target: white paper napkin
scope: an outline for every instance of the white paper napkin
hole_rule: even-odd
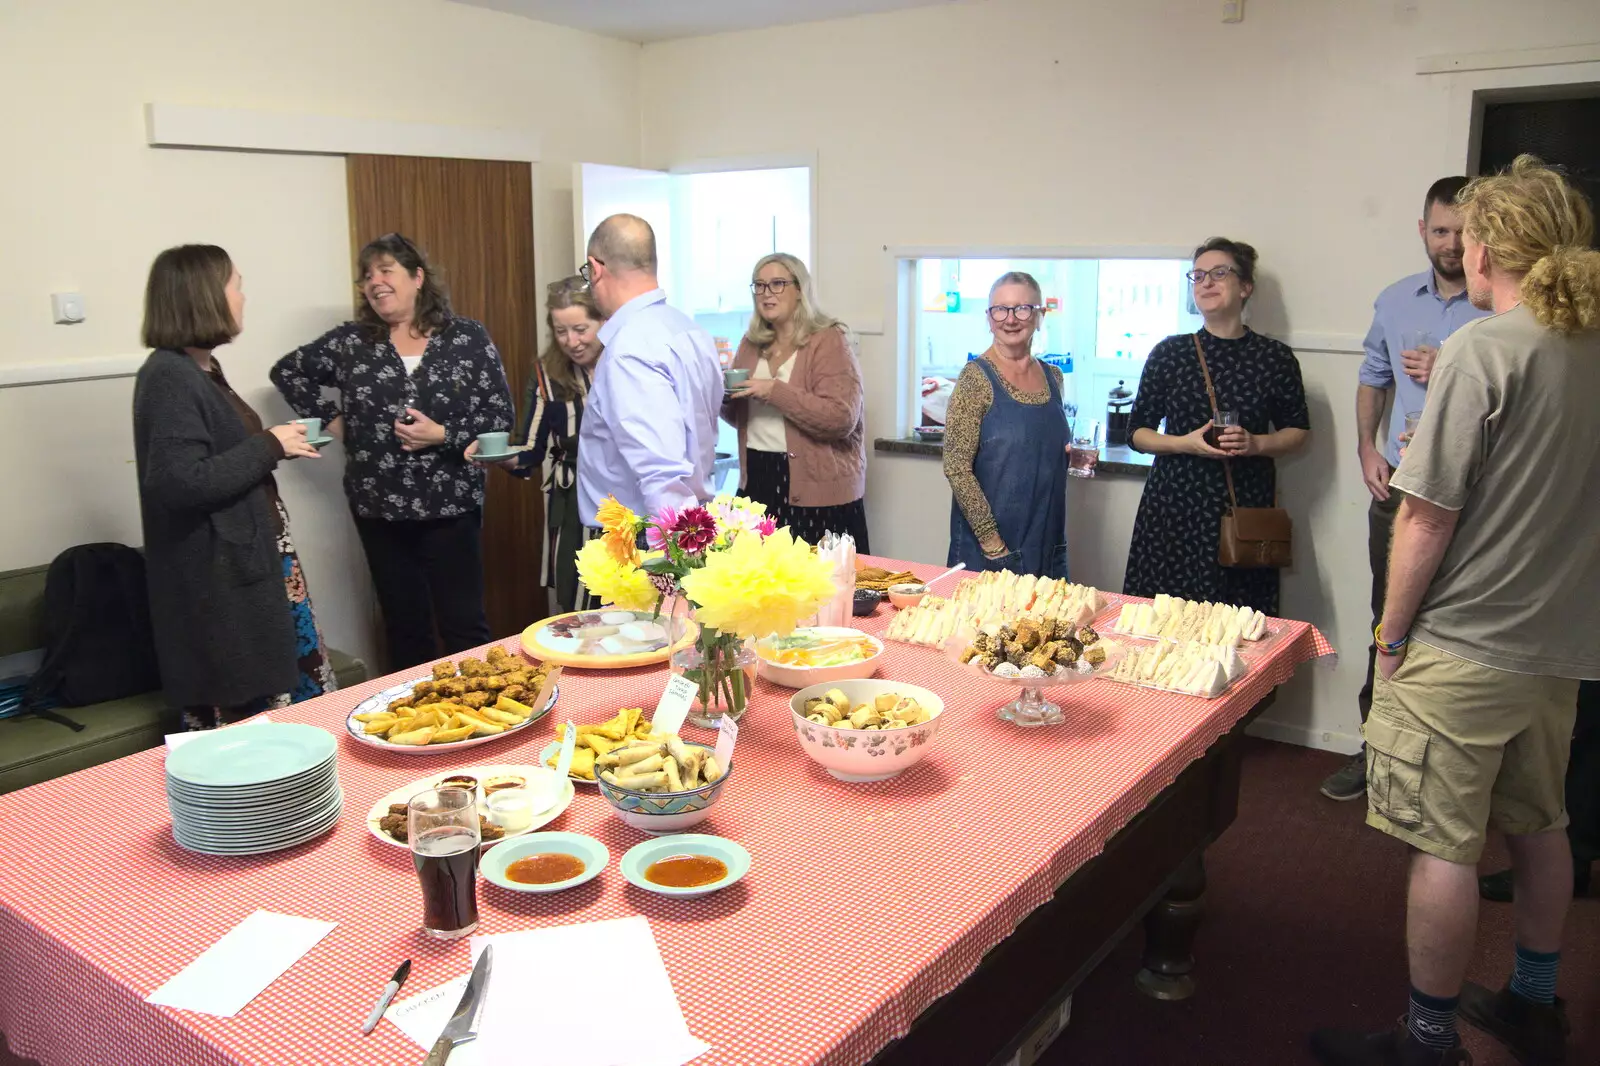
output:
[[[148,997],[149,1003],[225,1017],[234,1016],[329,933],[336,923],[256,910]]]

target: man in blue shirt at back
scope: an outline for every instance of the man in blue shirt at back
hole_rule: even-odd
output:
[[[654,515],[665,507],[681,509],[707,501],[713,496],[712,479],[719,413],[724,391],[720,361],[712,338],[686,314],[668,305],[658,283],[655,235],[646,220],[621,213],[601,221],[590,238],[582,273],[606,322],[597,334],[605,349],[597,366],[580,431],[578,473],[580,517],[586,526],[595,527],[598,507],[609,495],[640,516]]]
[[[1488,313],[1475,308],[1467,297],[1463,264],[1462,217],[1453,202],[1469,179],[1457,176],[1438,179],[1428,190],[1419,228],[1431,269],[1403,278],[1383,290],[1375,301],[1373,322],[1364,341],[1365,357],[1359,372],[1357,395],[1358,453],[1365,485],[1372,497],[1369,513],[1369,551],[1372,579],[1371,602],[1374,626],[1382,619],[1392,531],[1401,496],[1389,490],[1389,476],[1399,462],[1400,437],[1406,430],[1406,415],[1420,415],[1425,402],[1427,381],[1440,346],[1456,328]],[[1366,752],[1364,748],[1324,781],[1319,791],[1333,800],[1346,801],[1366,796]],[[1371,708],[1376,648],[1369,645],[1366,678],[1357,700],[1363,726]],[[1393,401],[1381,451],[1375,442],[1384,408],[1392,393]]]

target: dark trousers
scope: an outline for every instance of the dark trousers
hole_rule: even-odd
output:
[[[480,510],[465,515],[434,520],[392,521],[355,517],[355,523],[364,549],[384,621],[390,670],[398,670],[439,658],[441,640],[445,656],[489,642],[491,636],[485,613]]]
[[[1372,577],[1371,596],[1372,624],[1374,630],[1382,619],[1385,603],[1389,556],[1395,519],[1403,494],[1392,489],[1387,501],[1372,501],[1369,510],[1369,559]],[[1358,704],[1361,722],[1365,725],[1371,709],[1376,663],[1376,645],[1369,640],[1367,669],[1363,686],[1358,695]]]

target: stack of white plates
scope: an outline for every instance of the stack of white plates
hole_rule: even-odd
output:
[[[217,730],[195,738],[167,755],[166,786],[176,842],[188,850],[211,855],[248,855],[274,851],[301,844],[328,831],[341,816],[342,798],[335,767],[336,742],[330,733],[311,726],[289,723],[261,723]]]

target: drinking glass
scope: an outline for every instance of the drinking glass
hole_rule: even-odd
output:
[[[468,936],[477,929],[479,922],[476,889],[481,831],[475,793],[464,789],[447,788],[424,791],[411,798],[408,805],[408,839],[422,890],[424,906],[424,930],[433,938],[450,940]]]
[[[1085,478],[1094,477],[1099,457],[1098,437],[1092,426],[1089,435],[1073,438],[1069,450],[1069,467],[1067,473],[1071,476]]]
[[[1422,411],[1407,411],[1404,416],[1404,434],[1408,442],[1413,437],[1422,417]]]
[[[1208,444],[1215,448],[1220,448],[1220,436],[1222,429],[1240,425],[1238,412],[1234,410],[1216,410],[1213,415],[1212,426],[1205,434],[1205,438]]]
[[[1420,354],[1426,352],[1437,354],[1439,343],[1429,331],[1402,331],[1402,359],[1415,358]]]

